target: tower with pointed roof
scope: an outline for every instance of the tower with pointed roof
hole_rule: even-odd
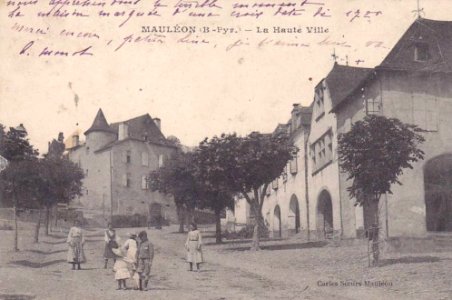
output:
[[[99,109],[93,122],[90,128],[83,133],[86,137],[86,147],[93,151],[96,151],[101,148],[111,143],[117,139],[117,135],[113,129],[109,126],[102,110],[103,109]]]
[[[83,195],[79,199],[83,207],[108,219],[112,215],[149,214],[149,207],[165,207],[167,211],[163,213],[168,217],[176,219],[176,215],[173,202],[169,197],[156,192],[152,192],[149,188],[147,177],[151,171],[162,166],[176,150],[175,146],[167,140],[161,131],[160,119],[154,119],[148,114],[120,122],[109,124],[102,110],[99,109],[91,126],[84,133],[86,141],[80,141],[78,130],[66,140],[66,145],[71,145],[67,149],[69,158],[80,166],[85,172]]]

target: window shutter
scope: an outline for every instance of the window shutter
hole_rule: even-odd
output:
[[[297,154],[295,154],[292,159],[291,161],[290,159],[290,170],[291,174],[296,174],[298,171],[298,167]]]
[[[278,190],[278,178],[275,178],[277,179],[273,180],[272,184],[272,188],[276,190],[277,188]]]
[[[144,174],[142,177],[141,188],[144,190],[148,189],[147,178]]]
[[[147,152],[142,152],[142,165],[145,166],[149,166],[149,156]]]

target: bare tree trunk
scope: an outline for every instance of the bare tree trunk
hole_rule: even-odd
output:
[[[19,251],[18,244],[18,230],[17,213],[17,205],[15,195],[14,197],[14,232],[14,250],[15,252]]]
[[[38,218],[35,229],[34,242],[37,243],[39,242],[39,233],[40,229],[41,221],[42,210],[40,209],[39,208],[39,213]]]
[[[187,227],[189,227],[189,226],[193,221],[194,223],[194,210],[193,208],[190,208],[186,209],[186,217]]]
[[[373,228],[372,239],[372,244],[373,264],[374,266],[378,266],[379,260],[380,251],[379,238],[380,225],[379,216],[379,211],[378,198],[374,201],[376,202],[375,207],[376,207],[375,211]]]
[[[45,222],[45,235],[48,236],[49,234],[50,217],[50,211],[49,207],[46,207]]]
[[[260,226],[259,221],[260,213],[258,207],[258,205],[254,202],[258,200],[253,200],[252,204],[251,202],[251,207],[253,210],[255,217],[252,245],[251,250],[257,251],[260,250]]]
[[[221,225],[221,211],[217,209],[215,210],[216,228],[216,243],[222,243]]]
[[[185,221],[184,216],[185,215],[182,207],[178,205],[177,204],[176,209],[179,225],[179,233],[183,233],[184,231],[184,225]]]
[[[56,205],[54,208],[54,216],[55,218],[54,229],[56,229],[58,225],[58,209]]]

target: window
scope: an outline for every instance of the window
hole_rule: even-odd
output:
[[[332,141],[331,136],[330,134],[326,134],[324,138],[325,151],[324,154],[325,159],[324,163],[326,163],[332,160],[333,153],[332,152]]]
[[[430,57],[429,53],[429,49],[428,44],[424,43],[418,43],[415,45],[414,52],[414,60],[417,61],[422,62],[427,61]]]
[[[149,156],[147,152],[142,152],[141,159],[142,157],[142,165],[145,166],[149,166]]]
[[[126,187],[130,187],[131,185],[131,174],[129,173],[127,173],[123,175],[123,185]]]
[[[86,147],[86,154],[90,154],[89,153],[90,148],[88,147]]]
[[[366,99],[366,104],[365,102],[366,109],[366,113],[367,115],[378,114],[381,112],[381,102],[379,98],[374,98],[376,99],[369,98],[371,99]]]
[[[313,167],[313,171],[314,173],[318,171],[330,163],[333,159],[332,132],[330,128],[329,130],[313,143],[310,147],[310,154],[312,159]]]
[[[317,86],[315,90],[315,94],[314,98],[315,104],[316,117],[316,121],[320,119],[324,114],[324,91],[323,82]]]
[[[159,155],[159,162],[158,160],[159,167],[163,167],[164,165],[164,155]]]
[[[287,176],[288,178],[287,173],[287,165],[286,165],[283,170],[282,175],[282,179],[284,183],[287,182]]]
[[[142,178],[141,183],[141,187],[144,191],[145,190],[149,189],[148,180],[147,176],[143,175]]]
[[[86,177],[88,177],[89,173],[89,171],[87,168],[85,172]]]
[[[292,174],[296,174],[298,171],[298,155],[295,153],[289,163],[290,173]]]
[[[126,152],[126,163],[131,163],[131,152],[132,151],[128,150]]]
[[[316,148],[318,156],[318,161],[320,165],[323,165],[325,162],[325,145],[324,140],[322,137],[317,143]]]

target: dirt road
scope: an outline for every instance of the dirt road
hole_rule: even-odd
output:
[[[103,269],[103,233],[101,229],[86,230],[87,241],[85,249],[89,261],[83,267],[82,271],[72,271],[70,265],[66,263],[66,240],[63,233],[46,238],[38,245],[26,247],[18,254],[2,254],[0,273],[0,300],[15,295],[13,299],[122,299],[126,298],[141,299],[309,299],[381,299],[431,299],[432,292],[436,292],[434,299],[450,299],[450,273],[451,257],[450,253],[433,261],[421,261],[408,266],[408,276],[420,276],[423,270],[438,268],[435,272],[437,278],[424,279],[437,284],[439,288],[428,289],[419,281],[416,288],[409,290],[411,281],[404,282],[400,277],[404,271],[397,273],[391,267],[369,270],[362,261],[347,262],[347,251],[351,251],[350,256],[360,252],[354,248],[326,248],[320,244],[298,244],[304,249],[291,249],[291,246],[274,251],[261,251],[257,253],[244,250],[244,244],[227,244],[219,246],[213,245],[213,239],[206,233],[204,252],[206,262],[202,267],[201,272],[188,272],[188,267],[184,260],[184,245],[185,235],[175,233],[176,226],[160,230],[152,229],[147,232],[156,249],[155,259],[152,269],[151,290],[144,292],[131,290],[117,291],[111,264],[108,269]],[[392,286],[356,286],[367,281],[375,282],[384,281]],[[124,238],[129,230],[119,230],[118,234]],[[2,240],[9,241],[4,232],[0,232]],[[342,282],[346,282],[347,286],[339,286]]]

